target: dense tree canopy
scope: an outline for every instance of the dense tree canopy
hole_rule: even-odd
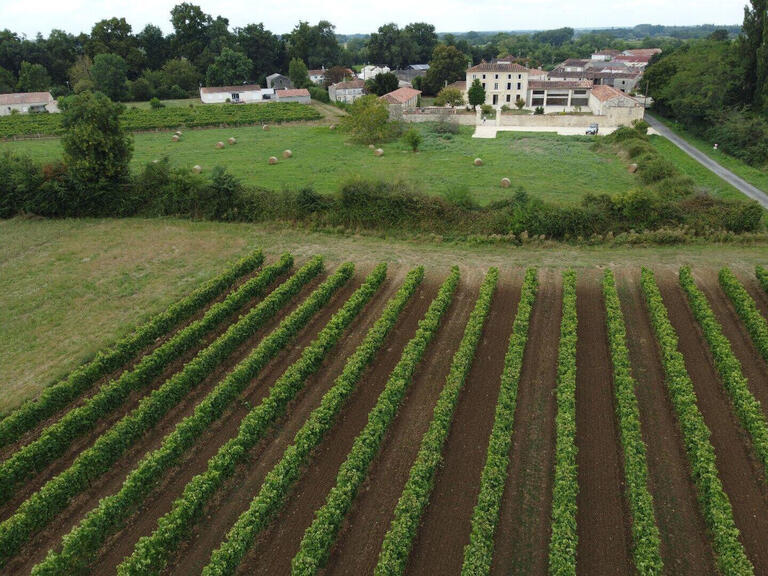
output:
[[[436,94],[446,85],[458,80],[464,80],[466,76],[466,71],[469,61],[466,55],[453,46],[440,45],[435,48],[430,61],[430,66],[423,83],[423,90],[428,94]]]
[[[224,48],[221,53],[208,68],[206,76],[206,83],[210,86],[233,85],[245,83],[250,80],[252,71],[252,64],[250,59],[241,52],[237,52],[229,48]]]

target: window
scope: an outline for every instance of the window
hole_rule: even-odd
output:
[[[498,74],[495,74],[495,79],[498,79],[499,75],[498,77]]]
[[[498,83],[494,83],[494,90],[498,90],[498,88],[499,84]]]
[[[231,101],[234,102],[238,102],[239,100],[239,93],[231,93],[230,98]]]
[[[506,102],[511,102],[511,97],[508,93],[506,96]]]
[[[511,82],[508,82],[507,85],[506,89],[509,90],[511,90]]]
[[[510,74],[508,74],[508,79],[511,79],[512,77],[512,75]]]
[[[475,74],[472,75],[473,80],[477,78],[477,75]]]
[[[521,90],[521,82],[518,82],[517,85],[517,90]]]
[[[486,75],[484,73],[482,76],[482,79],[486,79]]]
[[[518,79],[522,79],[522,75],[520,74],[518,74]]]
[[[486,83],[484,81],[482,84],[483,89],[487,88],[486,87]]]

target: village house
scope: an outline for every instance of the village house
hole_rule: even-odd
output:
[[[206,104],[219,103],[251,103],[274,99],[274,90],[270,88],[262,89],[259,85],[253,84],[248,85],[223,86],[219,87],[200,87],[200,98],[202,102]]]
[[[363,80],[373,79],[376,75],[390,72],[390,68],[386,66],[381,67],[372,65],[368,65],[363,67],[361,71],[358,75],[359,78]]]
[[[389,105],[391,112],[401,112],[415,109],[417,107],[419,98],[421,91],[411,88],[405,87],[401,87],[380,97],[380,99]]]
[[[354,80],[346,81],[330,85],[328,89],[330,100],[334,102],[342,102],[350,104],[359,98],[364,95],[365,82],[359,78]]]
[[[274,73],[266,77],[267,87],[273,89],[278,90],[289,89],[294,88],[289,78],[283,75],[278,73]]]
[[[304,88],[300,89],[292,89],[276,90],[275,94],[277,102],[296,102],[304,104],[311,104],[311,97],[309,91]]]
[[[512,107],[518,99],[527,101],[529,79],[542,79],[546,77],[546,72],[527,68],[519,64],[506,60],[498,60],[494,62],[483,62],[466,70],[466,85],[468,89],[475,79],[479,80],[485,90],[486,96],[486,103],[498,108],[504,105]]]
[[[57,102],[49,92],[33,92],[29,93],[22,93],[0,94],[0,116],[9,115],[15,113],[27,114],[28,113],[43,113],[48,112],[55,113],[59,111]]]
[[[320,69],[312,69],[308,70],[308,75],[311,82],[316,85],[322,85],[325,80],[325,75],[326,71],[324,67]]]

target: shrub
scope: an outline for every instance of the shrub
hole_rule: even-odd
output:
[[[152,97],[149,102],[151,109],[155,110],[160,109],[165,107],[165,104],[160,101],[157,97]]]
[[[452,107],[459,107],[465,104],[461,91],[455,88],[451,88],[445,87],[438,92],[434,102],[436,106],[442,106],[449,105]]]
[[[386,104],[373,95],[366,95],[356,100],[349,108],[349,115],[342,119],[342,127],[351,134],[353,141],[364,144],[375,144],[391,138],[393,131],[389,121],[389,111]]]
[[[410,147],[413,152],[417,152],[422,140],[421,135],[419,131],[412,127],[404,133],[402,138],[406,144]]]
[[[310,86],[308,89],[310,93],[311,98],[320,102],[325,103],[330,103],[330,98],[328,92],[325,88],[317,86]]]

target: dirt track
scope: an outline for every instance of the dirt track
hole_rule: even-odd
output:
[[[472,513],[476,502],[489,439],[493,423],[505,355],[520,296],[521,279],[501,278],[477,350],[475,358],[455,411],[452,427],[443,450],[443,461],[436,475],[434,488],[409,560],[407,574],[458,574],[461,569],[464,547],[469,541]]]
[[[616,422],[611,358],[608,347],[603,298],[598,274],[585,272],[580,274],[577,283],[577,301],[578,329],[576,391],[577,459],[579,484],[577,522],[578,532],[577,573],[590,576],[632,574],[632,568],[628,512],[624,498],[623,454]]]
[[[661,537],[661,551],[666,573],[683,576],[691,574],[704,575],[716,575],[713,552],[706,536],[707,530],[699,508],[695,486],[692,481],[691,470],[673,408],[667,393],[660,354],[650,322],[641,289],[636,281],[640,273],[639,269],[618,274],[618,287],[628,335],[628,346],[640,412],[642,433],[647,449],[647,460],[649,472],[649,489],[654,500],[654,510]]]
[[[555,394],[557,366],[558,338],[562,306],[562,284],[558,272],[540,272],[540,285],[529,328],[529,339],[527,344],[520,378],[508,477],[502,501],[495,542],[492,574],[500,576],[509,574],[544,575],[548,574],[548,548],[551,529],[550,524],[555,442],[554,421],[556,411]]]
[[[738,423],[732,411],[730,402],[714,368],[706,343],[688,306],[686,298],[677,282],[677,274],[658,274],[658,283],[673,326],[679,336],[679,348],[682,353],[698,399],[698,406],[711,433],[711,441],[715,449],[720,477],[733,509],[734,518],[748,557],[754,565],[756,574],[768,574],[768,549],[765,545],[765,536],[768,532],[768,492],[762,472],[748,445],[748,440]]]

